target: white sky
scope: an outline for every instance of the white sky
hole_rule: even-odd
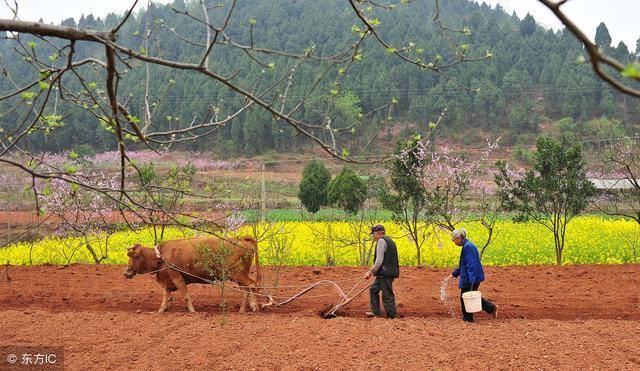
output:
[[[624,42],[631,52],[636,49],[636,42],[640,37],[640,0],[570,0],[561,8],[572,22],[580,27],[586,35],[593,39],[598,25],[604,21],[612,38],[612,46],[616,47],[620,41]],[[520,19],[524,18],[528,11],[538,23],[548,28],[560,29],[561,24],[550,10],[536,0],[472,0],[478,3],[484,2],[494,7],[498,2],[510,15],[514,10]]]
[[[12,14],[7,5],[8,2],[13,8],[14,1],[18,1],[18,16],[20,20],[31,21],[37,21],[41,18],[48,23],[58,23],[65,19],[72,17],[77,21],[83,15],[93,14],[94,17],[99,17],[103,19],[107,14],[112,13],[120,15],[124,14],[133,4],[135,0],[0,0],[0,18],[12,18]],[[145,9],[149,0],[139,0],[135,10]],[[153,0],[154,3],[169,3],[171,0]]]
[[[635,50],[636,42],[640,36],[640,0],[570,0],[563,7],[571,20],[581,27],[586,34],[593,38],[598,24],[604,21],[613,40],[613,47],[617,46],[619,41],[623,41],[631,51]],[[57,23],[66,18],[72,17],[78,20],[81,15],[90,13],[97,17],[103,18],[110,12],[122,14],[133,4],[133,0],[19,0],[19,19],[36,21],[41,18],[46,22]],[[536,0],[472,0],[478,2],[485,2],[490,5],[495,6],[498,2],[510,13],[515,10],[518,16],[522,18],[529,12],[541,24],[547,27],[559,28],[560,24],[551,12]],[[6,3],[13,4],[14,0],[0,0],[0,18],[11,18],[11,13]],[[139,0],[136,10],[146,7],[148,0]],[[162,0],[157,2],[166,3],[170,0]],[[332,0],[317,0],[321,1],[334,1]]]

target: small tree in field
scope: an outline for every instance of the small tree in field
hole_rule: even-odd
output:
[[[602,162],[600,172],[596,175],[608,181],[607,189],[603,190],[603,194],[597,200],[595,204],[598,209],[608,215],[620,216],[636,221],[635,232],[625,238],[633,254],[634,262],[637,262],[638,250],[640,238],[640,147],[638,141],[631,138],[625,138],[624,140],[608,146],[601,153]]]
[[[225,323],[226,301],[225,283],[231,277],[231,273],[226,263],[228,262],[233,253],[231,243],[221,239],[221,242],[217,249],[213,250],[206,245],[201,246],[197,246],[196,252],[198,259],[198,264],[202,266],[208,273],[212,280],[211,284],[216,285],[217,284],[220,291],[220,295],[221,301],[219,305],[223,314],[221,321],[222,325]]]
[[[269,247],[266,251],[266,258],[269,263],[275,270],[275,276],[272,286],[278,287],[280,275],[282,268],[288,264],[291,257],[291,252],[295,239],[295,235],[290,233],[281,233],[279,234],[273,234],[269,236]]]
[[[420,220],[427,202],[425,190],[421,182],[423,169],[427,158],[426,146],[419,135],[408,140],[403,146],[400,142],[396,152],[396,157],[390,166],[391,191],[382,190],[380,200],[384,208],[391,211],[393,220],[406,230],[416,249],[417,266],[421,266],[421,250],[429,234],[429,224]]]
[[[596,205],[600,210],[609,215],[622,216],[634,220],[640,225],[640,143],[628,137],[627,139],[608,146],[605,150],[601,152],[602,160],[602,166],[600,174],[596,174],[601,178],[611,180],[606,196],[599,200]]]
[[[38,191],[41,195],[44,210],[49,214],[54,216],[58,219],[57,232],[63,235],[72,235],[84,238],[84,244],[78,244],[74,242],[67,246],[60,245],[61,254],[68,265],[80,247],[84,246],[90,254],[95,263],[99,264],[108,257],[109,238],[116,231],[109,219],[111,213],[115,205],[112,199],[104,195],[91,194],[86,189],[55,179],[44,183]],[[103,187],[108,187],[115,181],[98,174],[89,174],[85,176],[87,182]]]
[[[483,242],[477,241],[482,256],[485,250],[495,237],[494,229],[497,218],[499,205],[495,198],[495,189],[487,183],[488,169],[482,165],[488,160],[491,153],[498,145],[497,141],[493,143],[487,140],[487,147],[478,157],[470,158],[455,153],[447,147],[442,147],[432,154],[430,160],[424,169],[422,183],[425,189],[427,201],[426,212],[433,219],[433,223],[446,230],[453,231],[460,223],[477,221],[487,230],[487,239]],[[464,207],[465,203],[473,205]]]
[[[324,264],[327,266],[336,266],[336,256],[338,249],[344,247],[343,241],[340,237],[340,231],[336,224],[332,223],[319,223],[309,221],[305,222],[308,227],[319,250],[323,253],[325,261]]]
[[[141,198],[145,203],[157,205],[156,209],[146,209],[145,212],[147,221],[153,226],[154,239],[154,243],[164,240],[164,231],[169,224],[173,223],[171,213],[177,211],[184,203],[186,194],[190,193],[191,186],[196,172],[195,165],[188,163],[182,166],[176,165],[172,165],[167,174],[161,175],[155,170],[155,166],[153,162],[147,162],[140,165],[140,176],[138,180],[143,189],[140,193]]]
[[[560,141],[544,136],[537,139],[537,150],[534,156],[535,165],[533,169],[526,171],[522,179],[517,179],[509,170],[506,163],[501,161],[497,163],[498,169],[495,179],[502,206],[508,211],[513,211],[517,213],[514,221],[524,221],[531,220],[544,226],[553,233],[554,239],[557,265],[561,265],[563,251],[565,244],[566,228],[571,219],[584,210],[596,192],[594,185],[587,179],[581,144],[572,142],[565,136]]]
[[[24,192],[25,184],[24,180],[19,180],[18,177],[13,174],[0,174],[0,193],[2,196],[0,199],[0,207],[4,210],[11,212],[11,210],[18,207],[19,199]],[[7,244],[11,243],[11,218],[7,218],[6,224],[7,236]]]
[[[329,183],[327,195],[329,205],[334,205],[341,208],[348,213],[354,215],[363,207],[367,197],[367,185],[354,171],[346,167],[344,167],[340,174]]]
[[[417,136],[407,141],[404,148],[397,154],[397,158],[392,165],[390,178],[394,192],[385,194],[382,199],[384,207],[392,211],[394,217],[408,233],[409,237],[415,244],[419,266],[422,260],[421,253],[422,246],[432,233],[437,233],[443,229],[452,231],[462,222],[478,221],[487,231],[487,238],[481,248],[482,253],[495,237],[494,228],[497,217],[497,206],[493,199],[493,189],[485,184],[487,171],[482,165],[489,157],[493,149],[497,148],[497,143],[487,142],[488,146],[479,157],[472,159],[457,154],[445,147],[429,155],[426,150],[428,142]],[[463,212],[464,203],[471,203],[476,206]]]
[[[327,191],[328,185],[331,179],[331,175],[322,162],[313,160],[305,166],[305,167],[300,185],[298,196],[302,204],[309,212],[314,213],[318,211],[321,206],[327,205]]]

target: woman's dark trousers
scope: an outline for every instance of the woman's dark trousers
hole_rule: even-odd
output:
[[[480,284],[478,282],[471,287],[461,288],[461,293],[460,298],[461,306],[463,317],[463,321],[473,322],[473,313],[468,313],[465,308],[464,301],[462,297],[462,294],[469,291],[473,291],[478,290]],[[482,310],[492,315],[496,307],[492,302],[482,297]]]

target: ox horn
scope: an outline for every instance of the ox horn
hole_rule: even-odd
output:
[[[130,251],[134,249],[139,246],[141,245],[139,244],[135,244],[135,245],[127,247],[127,251]]]

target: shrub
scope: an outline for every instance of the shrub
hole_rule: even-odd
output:
[[[360,210],[361,210],[367,197],[367,184],[352,170],[345,167],[339,175],[329,183],[328,192],[328,200],[329,204],[339,207],[351,214],[355,214]]]
[[[309,212],[314,213],[318,211],[321,206],[327,205],[327,189],[331,176],[329,172],[325,167],[323,163],[315,160],[307,164],[303,172],[303,176],[300,185],[298,196],[302,204]]]

